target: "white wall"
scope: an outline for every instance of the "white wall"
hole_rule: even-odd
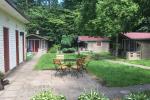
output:
[[[0,71],[3,71],[4,73],[4,51],[3,46],[4,48],[3,43],[3,27],[5,27],[9,28],[9,47],[10,63],[10,69],[14,68],[16,65],[16,40],[15,31],[17,30],[20,32],[18,33],[23,32],[27,33],[25,32],[25,28],[24,24],[17,20],[13,17],[6,13],[0,9]],[[19,33],[19,50],[20,48],[19,52],[20,60],[19,62],[22,62],[23,61],[23,57],[21,56],[23,56],[22,43],[22,39]]]
[[[109,42],[101,42],[101,46],[99,46],[98,47],[97,42],[89,42],[88,41],[87,50],[95,52],[109,52]]]

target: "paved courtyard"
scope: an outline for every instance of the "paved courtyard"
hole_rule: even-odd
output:
[[[150,86],[149,84],[145,85],[140,85],[128,87],[120,88],[111,88],[105,87],[100,84],[100,82],[96,81],[93,77],[85,73],[84,73],[83,77],[81,74],[78,78],[69,74],[67,75],[57,75],[56,76],[55,71],[46,70],[44,71],[38,71],[34,69],[34,67],[36,64],[40,56],[40,54],[38,54],[30,61],[26,63],[19,67],[6,78],[10,80],[10,84],[6,86],[4,91],[0,91],[0,100],[30,100],[31,97],[38,92],[45,90],[51,90],[55,93],[58,94],[62,94],[66,96],[67,98],[67,100],[77,100],[77,98],[81,92],[87,91],[93,89],[103,93],[107,96],[111,98],[118,97],[125,95],[131,92],[132,91],[139,91],[150,90]]]

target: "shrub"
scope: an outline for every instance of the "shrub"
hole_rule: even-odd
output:
[[[109,99],[98,93],[94,91],[90,91],[92,92],[82,93],[78,98],[78,100],[109,100]]]
[[[1,71],[0,73],[0,79],[3,79],[4,77],[4,75]]]
[[[55,95],[50,91],[43,91],[45,92],[41,92],[36,95],[35,96],[30,99],[32,100],[66,100],[66,98],[62,95]]]
[[[150,100],[148,96],[144,93],[132,93],[130,94],[123,99],[124,100]]]
[[[48,52],[51,53],[57,53],[57,52],[60,47],[59,45],[53,45],[53,48],[52,46]]]
[[[33,53],[31,52],[27,52],[26,57],[26,61],[28,61],[32,59],[33,57]]]
[[[62,51],[64,53],[73,53],[77,50],[74,48],[63,48]]]
[[[86,57],[88,56],[83,54],[79,54],[78,53],[77,58],[81,58]]]

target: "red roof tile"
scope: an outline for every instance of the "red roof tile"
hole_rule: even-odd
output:
[[[132,32],[128,33],[125,33],[124,35],[129,38],[132,39],[150,39],[150,33],[138,32]]]
[[[79,36],[78,39],[80,41],[106,41],[110,39],[106,37],[94,36]]]

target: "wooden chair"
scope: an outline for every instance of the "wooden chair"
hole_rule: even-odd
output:
[[[72,67],[73,72],[78,76],[78,73],[81,73],[83,77],[82,69],[83,71],[82,67],[82,63],[83,64],[81,59],[77,59],[76,61],[76,65]]]
[[[64,64],[63,65],[60,59],[54,59],[53,62],[55,65],[56,73],[59,72],[65,72],[67,68]]]
[[[86,57],[82,57],[84,58],[81,58],[81,62],[82,62],[81,66],[83,70],[87,72],[87,68],[86,68],[89,62],[87,58]]]

